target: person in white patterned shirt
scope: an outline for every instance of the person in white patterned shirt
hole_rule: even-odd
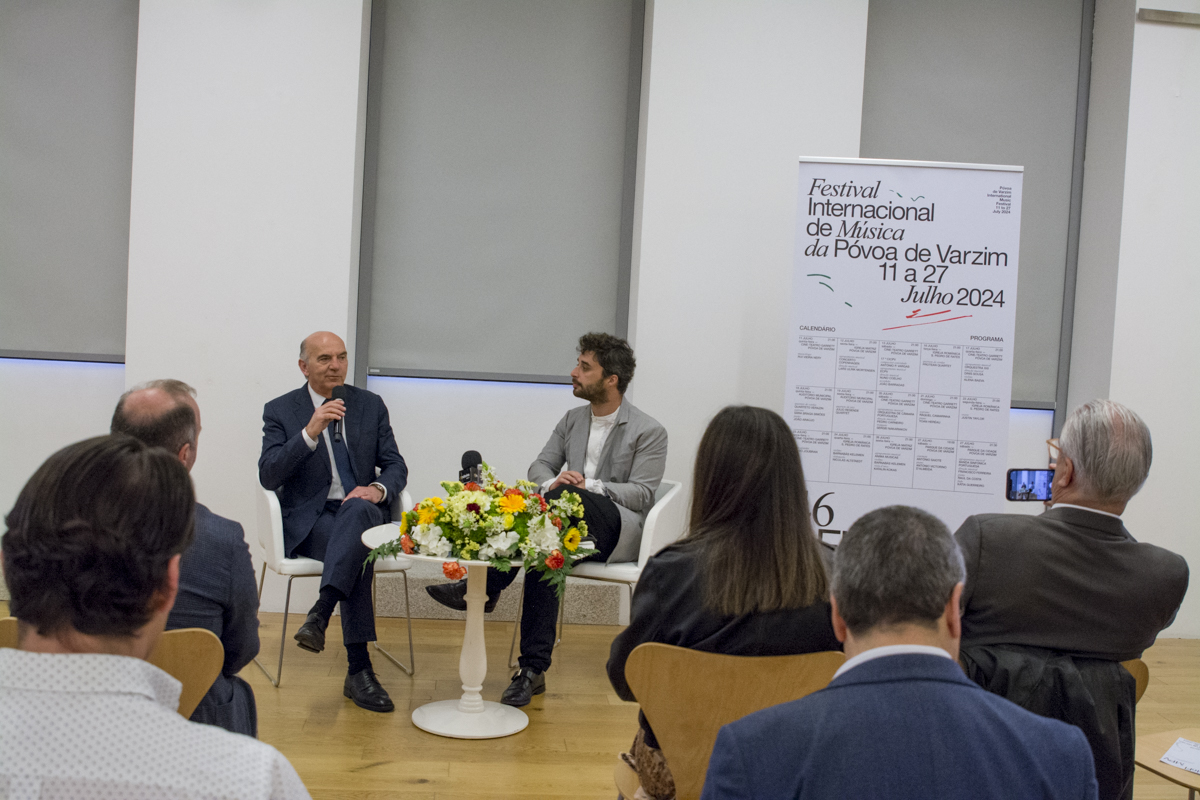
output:
[[[305,799],[310,796],[289,761],[270,745],[216,727],[189,722],[177,713],[181,684],[146,661],[162,633],[177,592],[180,556],[193,539],[195,499],[187,469],[171,454],[122,434],[76,442],[51,456],[29,480],[5,520],[7,531],[0,545],[11,610],[18,621],[18,649],[0,649],[0,796],[12,800],[96,798]]]

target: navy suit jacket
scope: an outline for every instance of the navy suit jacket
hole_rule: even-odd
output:
[[[250,553],[240,523],[218,516],[197,502],[194,541],[181,556],[179,590],[166,627],[170,630],[196,627],[210,630],[221,639],[225,655],[222,671],[191,716],[192,721],[215,725],[237,733],[256,736],[256,707],[252,688],[236,674],[253,659],[259,651],[257,590]]]
[[[721,728],[712,756],[701,800],[724,798],[851,798],[976,799],[1047,798],[1095,799],[1098,793],[1091,752],[1084,735],[1076,727],[1038,716],[985,691],[966,678],[956,662],[936,655],[902,654],[866,661],[835,679],[825,689],[798,700],[759,711]]]
[[[263,444],[259,464],[259,477],[262,487],[278,492],[282,511],[285,547],[289,556],[308,535],[324,507],[332,480],[330,458],[323,436],[318,438],[316,450],[310,450],[301,433],[315,411],[307,384],[266,404],[264,411]],[[376,481],[386,487],[389,502],[407,485],[407,467],[397,448],[386,407],[382,399],[372,392],[346,385],[344,433],[356,484],[363,487]],[[381,505],[386,520],[390,518],[386,501]],[[375,476],[377,466],[382,472]]]

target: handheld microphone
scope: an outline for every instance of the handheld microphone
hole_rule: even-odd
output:
[[[334,386],[331,393],[331,400],[342,400],[345,404],[346,392],[345,384]],[[332,426],[332,433],[333,441],[337,442],[342,440],[342,425],[343,421],[339,419],[334,422]]]
[[[465,452],[462,457],[461,464],[461,469],[459,475],[459,481],[463,483],[473,482],[481,484],[483,479],[482,474],[482,457],[478,451],[471,450]]]

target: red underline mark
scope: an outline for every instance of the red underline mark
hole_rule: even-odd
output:
[[[940,315],[946,313],[950,313],[950,309],[934,312],[927,314],[920,314],[921,309],[917,308],[910,314],[905,317],[906,319],[921,318]]]
[[[931,322],[916,323],[905,325],[895,326],[882,329],[883,331],[893,330],[901,328],[912,327],[924,325],[935,324],[943,322],[972,317],[974,315],[964,315],[962,316],[930,321]]]

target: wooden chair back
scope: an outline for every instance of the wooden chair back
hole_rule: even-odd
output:
[[[826,686],[845,659],[841,652],[822,652],[802,655],[753,657],[716,654],[657,643],[644,643],[633,650],[626,664],[626,678],[658,740],[675,781],[678,800],[689,800],[700,796],[713,746],[720,727],[760,709],[801,698]]]
[[[207,629],[192,628],[168,631],[162,634],[148,661],[183,683],[178,709],[179,713],[186,718],[190,717],[221,671],[224,661],[223,647],[218,637]],[[0,618],[0,647],[17,648],[17,620],[13,617]]]
[[[208,629],[188,628],[163,632],[148,661],[152,664],[166,672],[183,684],[178,711],[184,718],[189,718],[220,673],[224,662],[224,651],[220,639]]]
[[[15,617],[9,616],[0,619],[0,648],[16,648],[18,643],[18,636],[17,621]]]
[[[1122,666],[1134,676],[1136,683],[1136,690],[1135,703],[1141,699],[1147,689],[1149,677],[1148,665],[1140,658],[1121,662]]]

